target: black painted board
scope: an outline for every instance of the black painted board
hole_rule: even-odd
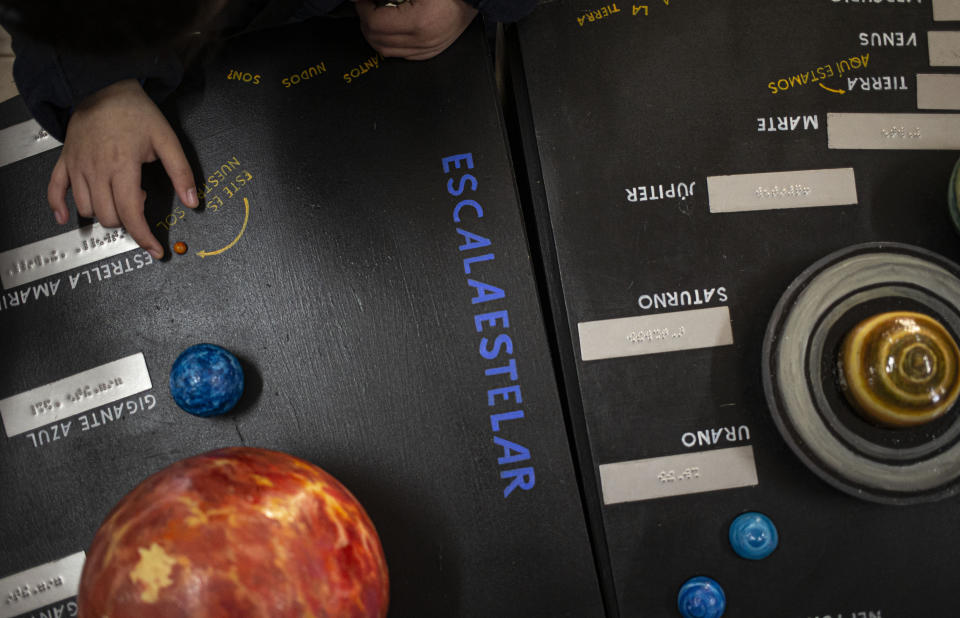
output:
[[[130,400],[151,396],[156,404],[92,427],[98,409],[73,418],[68,434],[36,445],[39,430],[0,442],[0,577],[83,550],[110,507],[145,476],[178,459],[215,448],[243,444],[283,450],[316,463],[342,481],[364,504],[381,535],[391,575],[391,616],[594,616],[602,613],[593,564],[495,92],[483,31],[476,26],[438,59],[419,63],[382,59],[364,43],[355,19],[313,21],[236,38],[221,46],[187,77],[178,95],[164,105],[205,188],[205,206],[194,213],[178,206],[158,165],[145,169],[148,218],[168,252],[157,264],[137,249],[11,290],[27,300],[0,310],[0,400],[131,354],[143,352],[153,387]],[[195,418],[176,408],[167,385],[170,365],[183,349],[198,342],[216,343],[236,353],[247,372],[248,386],[237,409],[220,418]],[[46,179],[59,153],[52,151],[0,168],[0,252],[77,227],[57,228],[45,206]],[[495,432],[490,414],[524,410],[502,421]],[[498,311],[500,319],[477,323],[476,315]],[[189,245],[185,256],[169,251],[178,240]],[[495,437],[513,442],[510,452],[494,442]]]
[[[926,31],[957,26],[932,22],[930,3],[748,2],[693,3],[678,0],[649,3],[547,2],[513,31],[514,76],[531,178],[531,207],[537,216],[561,345],[566,347],[573,425],[583,425],[577,451],[592,464],[592,511],[601,514],[598,544],[606,546],[617,613],[623,616],[675,616],[678,588],[690,577],[707,574],[725,587],[729,617],[919,616],[952,614],[955,598],[952,579],[929,577],[930,569],[957,569],[956,499],[904,507],[884,506],[847,496],[821,481],[798,460],[778,434],[763,395],[760,351],[768,321],[780,296],[803,269],[834,251],[866,241],[897,241],[920,246],[957,262],[960,246],[946,207],[947,182],[958,152],[828,149],[827,112],[917,113],[916,73],[955,73],[957,69],[929,67]],[[580,357],[579,323],[684,310],[694,306],[643,307],[643,295],[716,290],[708,306],[729,306],[733,345],[585,362]],[[599,465],[740,446],[751,445],[756,459],[757,486],[608,505],[602,505]],[[706,189],[707,176],[848,167],[855,169],[857,205],[711,214]],[[765,561],[751,562],[736,557],[725,537],[733,517],[749,509],[768,513],[780,530],[781,547]],[[869,53],[868,66],[773,93],[777,80]],[[900,33],[888,38],[905,46],[871,45],[871,33]],[[868,92],[853,77],[904,88]],[[733,443],[722,430],[714,443],[712,430],[744,427]],[[676,183],[696,183],[689,198],[676,193]],[[629,199],[639,185],[658,199]]]

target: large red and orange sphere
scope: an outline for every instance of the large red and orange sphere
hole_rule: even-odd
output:
[[[292,617],[384,617],[388,607],[388,577],[385,559],[376,530],[360,504],[336,479],[312,464],[284,453],[254,448],[228,448],[184,459],[150,476],[120,501],[100,527],[88,552],[81,579],[78,600],[80,618],[133,617],[139,618]]]

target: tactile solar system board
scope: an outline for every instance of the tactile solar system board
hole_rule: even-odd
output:
[[[4,279],[0,308],[0,403],[5,431],[0,446],[0,617],[71,615],[82,552],[111,506],[148,474],[184,457],[223,446],[253,445],[291,452],[324,468],[348,486],[365,506],[382,537],[391,576],[391,616],[593,616],[603,611],[496,99],[486,43],[479,28],[470,31],[441,57],[423,64],[384,60],[365,45],[355,21],[316,21],[233,39],[185,81],[180,94],[166,105],[205,190],[205,208],[194,213],[177,205],[158,166],[147,169],[148,215],[170,256],[158,264],[116,230],[55,225],[45,204],[45,185],[59,151],[53,150],[0,167],[0,251]],[[167,385],[170,367],[181,350],[200,341],[222,345],[241,358],[249,384],[237,410],[216,419],[195,418],[176,408]],[[3,106],[5,128],[27,120],[18,100]],[[189,246],[184,256],[169,251],[177,240]]]
[[[854,413],[837,387],[836,357],[840,339],[860,318],[893,309],[924,311],[958,335],[956,283],[960,241],[947,208],[948,182],[960,149],[960,5],[955,0],[891,1],[592,2],[546,2],[514,31],[515,77],[539,231],[564,360],[579,455],[592,488],[592,514],[611,610],[622,616],[675,616],[680,585],[693,576],[710,576],[725,589],[728,617],[834,618],[943,616],[956,613],[955,577],[958,559],[956,405],[938,422],[904,431],[880,427]],[[779,529],[780,547],[764,561],[741,560],[726,539],[732,519],[748,510],[766,513]]]

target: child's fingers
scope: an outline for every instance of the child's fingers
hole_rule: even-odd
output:
[[[60,224],[65,224],[69,218],[69,211],[66,202],[66,192],[70,185],[69,175],[62,157],[58,160],[51,174],[47,190],[47,195],[48,203],[54,215],[56,221]]]
[[[78,215],[83,217],[92,218],[94,213],[89,186],[85,177],[78,172],[70,175],[70,183],[72,191],[77,208]]]
[[[142,248],[146,250],[156,259],[162,258],[164,251],[162,246],[152,233],[144,214],[144,208],[146,193],[141,187],[140,165],[131,168],[124,173],[114,176],[112,183],[112,188],[118,216],[126,231]]]
[[[114,201],[109,179],[105,179],[89,186],[94,213],[99,223],[105,227],[112,228],[121,226],[121,221],[117,214],[117,210]]]
[[[172,183],[178,197],[183,204],[192,208],[197,207],[199,203],[196,190],[195,180],[191,169],[178,138],[171,128],[167,127],[153,136],[152,143],[154,149]]]

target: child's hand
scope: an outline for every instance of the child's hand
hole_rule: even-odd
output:
[[[397,57],[413,60],[424,60],[436,56],[452,44],[473,20],[478,11],[462,0],[412,0],[393,7],[376,8],[371,0],[358,0],[356,7],[361,23],[361,29],[369,44],[385,57]]]
[[[71,187],[79,216],[96,218],[105,227],[123,226],[133,239],[156,259],[162,257],[164,249],[152,233],[144,215],[145,192],[141,186],[141,164],[160,159],[180,201],[189,207],[196,207],[198,203],[194,178],[179,141],[163,114],[146,94],[136,80],[125,80],[109,86],[84,99],[76,108],[69,122],[61,155],[53,170],[48,188],[48,201],[58,223],[64,224],[69,216],[65,198],[67,188]]]

